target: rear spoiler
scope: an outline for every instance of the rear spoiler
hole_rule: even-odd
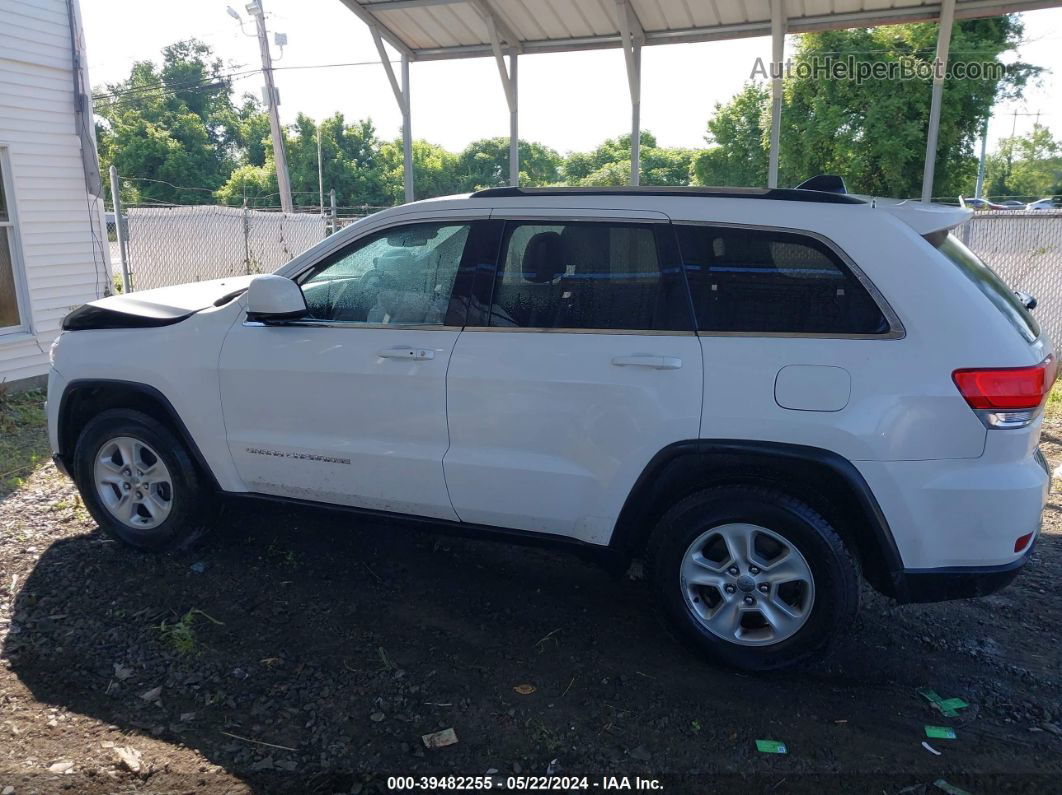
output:
[[[920,235],[925,236],[938,232],[945,232],[958,226],[970,219],[974,215],[973,210],[966,207],[956,207],[938,204],[929,204],[913,200],[898,201],[878,198],[873,200],[873,207],[891,214],[909,226]]]

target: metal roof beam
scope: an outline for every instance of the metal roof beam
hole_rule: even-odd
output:
[[[362,7],[372,12],[379,10],[386,11],[409,10],[433,6],[457,4],[467,2],[467,0],[369,0],[362,3]]]
[[[470,4],[481,16],[487,24],[488,30],[492,36],[492,48],[494,44],[493,38],[498,38],[498,35],[505,40],[510,50],[518,53],[523,52],[523,46],[521,40],[495,10],[487,0],[467,0]]]
[[[790,34],[935,20],[939,18],[941,3],[926,6],[906,7],[789,18],[786,33]],[[657,45],[725,40],[771,35],[771,25],[769,20],[707,27],[645,31],[645,45]],[[954,15],[955,19],[980,18],[1060,6],[1059,0],[957,0]],[[522,42],[522,53],[529,54],[581,51],[612,48],[621,46],[621,36],[610,34],[562,39],[526,40]],[[490,57],[493,51],[488,43],[450,47],[428,48],[415,50],[416,60],[437,60],[453,58]],[[341,0],[349,4],[355,0]]]
[[[367,10],[366,6],[356,0],[340,0],[346,7],[367,25],[371,28],[379,28],[381,36],[394,48],[401,54],[411,60],[415,60],[416,56],[413,50],[408,46],[392,31],[385,26],[371,13]]]
[[[383,44],[382,33],[377,25],[370,25],[369,29],[383,66],[400,109],[405,108],[405,100],[404,93],[395,75],[394,70]]]

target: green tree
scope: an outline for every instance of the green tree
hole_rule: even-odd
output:
[[[571,185],[613,184],[592,181],[594,174],[600,173],[602,178],[612,179],[617,169],[607,167],[627,162],[627,176],[621,184],[627,184],[629,180],[631,155],[631,135],[627,133],[618,137],[607,139],[590,153],[571,153],[564,159],[563,168],[564,181]],[[644,130],[639,135],[641,153],[657,147],[657,140],[651,132]]]
[[[499,137],[474,141],[458,155],[457,172],[461,185],[461,190],[473,191],[483,188],[509,185],[509,138]],[[562,159],[556,151],[540,143],[520,140],[518,146],[520,165],[520,184],[530,186],[548,185],[559,182]]]
[[[412,148],[414,195],[418,199],[454,194],[462,191],[461,182],[457,175],[458,156],[440,146],[420,140],[413,140]],[[378,203],[387,205],[402,203],[404,199],[404,164],[402,139],[385,143],[381,148],[381,167],[387,196]]]
[[[97,125],[101,162],[104,172],[113,163],[129,186],[136,186],[127,199],[183,203],[201,202],[225,181],[237,162],[233,147],[231,85],[223,73],[223,64],[202,41],[190,40],[163,48],[161,67],[147,61],[135,63],[127,79],[101,90],[106,96],[95,109],[102,122]]]
[[[683,186],[691,184],[694,150],[678,148],[652,147],[640,151],[640,183],[646,185],[671,186]]]
[[[782,113],[781,184],[793,184],[818,173],[835,173],[843,176],[855,192],[902,197],[920,195],[931,92],[929,79],[849,80],[790,77],[785,80],[785,105]],[[1039,69],[1020,62],[1009,66],[1003,79],[958,79],[953,72],[957,59],[999,65],[1001,55],[1020,43],[1023,23],[1016,15],[955,22],[951,43],[953,56],[943,94],[934,188],[936,196],[955,196],[971,183],[977,167],[972,148],[996,99],[1016,96]],[[798,38],[794,66],[834,60],[866,64],[932,63],[935,53],[938,25],[926,23],[807,34]]]
[[[1002,139],[998,150],[987,159],[985,194],[995,197],[1018,197],[1028,200],[1035,200],[1044,196],[1062,194],[1062,141],[1055,140],[1049,129],[1037,123],[1028,135]]]
[[[263,165],[244,164],[234,170],[225,184],[214,193],[219,203],[240,207],[246,201],[248,207],[271,207],[279,205],[279,191],[274,160],[270,159]]]
[[[693,159],[692,167],[694,182],[700,185],[733,186],[761,186],[766,184],[768,163],[769,107],[770,93],[767,87],[754,83],[749,83],[726,104],[716,103],[714,116],[709,120],[706,138],[709,148],[697,152]]]

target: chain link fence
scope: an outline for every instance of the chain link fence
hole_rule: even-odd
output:
[[[123,208],[125,241],[133,291],[235,275],[272,272],[334,231],[383,208],[366,205],[338,209],[336,213],[307,212],[291,214],[274,211],[218,206],[199,205],[195,206],[147,206]],[[1062,211],[991,211],[978,213],[958,231],[964,243],[995,269],[1010,287],[1035,295],[1038,301],[1035,316],[1055,344],[1062,344]],[[108,224],[116,273],[121,256],[112,214]]]
[[[287,213],[218,206],[152,206],[123,208],[125,241],[132,291],[236,275],[272,272],[302,251],[323,239],[328,232],[330,219],[317,213]],[[116,233],[111,236],[112,260],[116,265],[122,261]]]
[[[978,213],[959,229],[958,234],[965,244],[995,270],[1012,289],[1020,290],[1035,296],[1038,302],[1033,314],[1055,345],[1062,345],[1062,212],[1046,211],[991,211]]]

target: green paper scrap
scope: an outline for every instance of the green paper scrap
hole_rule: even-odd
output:
[[[787,754],[787,749],[784,743],[778,741],[758,739],[755,742],[758,751],[764,753]]]
[[[934,782],[934,786],[938,789],[950,795],[971,795],[967,791],[949,783],[943,779],[939,779]]]
[[[956,732],[950,727],[934,726],[926,725],[924,728],[926,737],[937,739],[956,739]]]
[[[952,710],[965,708],[969,706],[967,702],[960,698],[950,698],[939,702],[938,706],[942,711],[945,710],[952,709]]]
[[[942,699],[935,691],[925,688],[920,688],[915,691],[928,701],[946,717],[955,717],[959,716],[958,710],[970,706],[966,701],[960,698],[956,698]]]

